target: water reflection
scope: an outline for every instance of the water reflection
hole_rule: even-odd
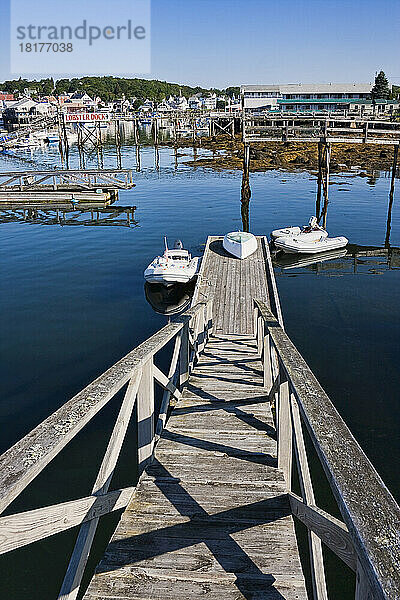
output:
[[[242,227],[244,232],[249,232],[250,230],[249,205],[250,207],[251,190],[249,180],[249,172],[243,169],[242,181],[241,190],[241,209]]]
[[[287,270],[300,269],[295,275],[306,274],[323,274],[329,276],[349,274],[370,274],[377,275],[389,270],[400,270],[400,248],[396,247],[388,248],[373,246],[365,246],[350,244],[344,249],[330,252],[316,254],[311,256],[303,255],[290,255],[279,253],[273,256],[273,263],[277,270],[277,274],[284,275]]]
[[[162,284],[145,282],[144,287],[145,295],[146,299],[155,312],[168,316],[176,315],[182,312],[188,308],[191,302],[196,284],[195,279],[186,284],[178,283],[172,285],[166,286]]]
[[[32,203],[22,205],[11,202],[2,202],[0,210],[0,223],[13,223],[17,222],[31,224],[70,226],[98,226],[137,227],[139,222],[134,219],[135,206],[112,206],[105,203],[91,203],[84,206],[75,206],[69,202],[47,204],[38,202],[34,204]]]
[[[303,254],[299,255],[292,254],[288,254],[280,252],[274,256],[274,261],[273,259],[274,266],[279,267],[284,270],[286,270],[303,267],[343,257],[347,254],[347,249],[339,249],[332,251],[324,252],[311,255],[307,255]]]

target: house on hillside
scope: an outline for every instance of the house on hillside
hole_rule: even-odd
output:
[[[203,108],[203,102],[202,93],[198,93],[193,95],[188,99],[188,101],[189,109],[194,110],[199,110]]]
[[[172,97],[170,95],[169,99],[165,98],[158,104],[157,109],[158,111],[162,113],[166,113],[170,112],[174,110],[174,104],[173,98],[171,103],[171,99]]]
[[[146,99],[143,104],[139,107],[139,111],[144,112],[152,112],[154,109],[154,103],[152,100],[148,99]]]
[[[211,93],[211,94],[203,99],[203,108],[207,110],[215,110],[217,105],[217,96],[215,93]]]
[[[77,92],[67,95],[59,96],[59,102],[62,104],[64,111],[68,113],[85,112],[92,112],[96,110],[101,101],[99,97],[93,99],[85,92]],[[60,102],[61,98],[63,102]]]
[[[176,110],[183,111],[184,111],[188,110],[189,106],[188,102],[185,96],[181,96],[181,95],[175,97],[175,102]]]

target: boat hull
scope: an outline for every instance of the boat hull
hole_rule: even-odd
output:
[[[225,235],[223,241],[223,248],[232,255],[240,259],[244,259],[253,254],[257,249],[257,240],[255,236],[251,234],[246,234],[246,239],[236,241],[236,240],[229,236],[231,236],[241,232],[232,232],[232,233]]]
[[[190,262],[188,266],[183,267],[183,266],[156,266],[151,265],[145,270],[144,275],[145,280],[149,283],[160,283],[166,285],[171,285],[175,283],[187,283],[193,279],[197,273],[199,266],[199,257],[194,257]]]
[[[275,241],[275,246],[286,253],[291,254],[316,254],[322,252],[344,248],[348,243],[348,239],[343,236],[332,238],[322,238],[313,241],[300,239],[300,236],[293,237],[279,238]]]

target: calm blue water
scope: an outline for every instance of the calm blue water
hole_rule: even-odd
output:
[[[4,451],[96,376],[166,322],[166,317],[155,313],[145,300],[142,271],[162,246],[162,237],[181,238],[193,253],[201,254],[208,234],[219,234],[241,227],[240,199],[241,173],[219,172],[185,166],[185,161],[193,158],[193,150],[180,150],[176,169],[173,149],[159,149],[159,171],[155,170],[155,150],[148,146],[141,151],[141,172],[135,173],[136,188],[120,193],[118,206],[136,206],[134,227],[65,226],[14,222],[0,223],[0,304],[1,426],[0,451]],[[400,500],[398,469],[400,454],[398,428],[400,421],[399,390],[400,279],[399,258],[389,267],[386,257],[360,259],[356,267],[352,258],[347,257],[324,263],[291,269],[275,269],[287,332],[296,343],[393,494]],[[10,508],[18,511],[89,494],[118,405],[114,402],[93,422]],[[389,179],[382,176],[374,180],[349,175],[332,177],[327,225],[330,235],[345,235],[353,244],[383,247],[386,231]],[[15,600],[25,598],[45,600],[56,597],[73,543],[75,532],[70,532],[12,553],[1,560],[0,597]],[[286,224],[305,223],[315,211],[316,180],[310,174],[273,171],[251,175],[250,231],[261,235]],[[0,156],[0,172],[59,165],[57,149],[21,154],[21,158]],[[134,441],[128,439],[116,485],[130,485],[134,476]],[[400,247],[400,202],[394,199],[390,245]],[[123,167],[136,167],[135,149],[127,145],[123,150]],[[105,148],[105,166],[116,167],[114,149]],[[113,523],[109,518],[98,540],[98,554]],[[79,165],[73,149],[70,166]],[[87,165],[96,166],[96,156]]]

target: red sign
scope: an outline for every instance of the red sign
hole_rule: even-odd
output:
[[[14,100],[14,98],[13,94],[1,94],[0,92],[0,101],[10,101]]]
[[[110,114],[106,113],[73,113],[65,115],[65,122],[99,122],[110,121]]]

